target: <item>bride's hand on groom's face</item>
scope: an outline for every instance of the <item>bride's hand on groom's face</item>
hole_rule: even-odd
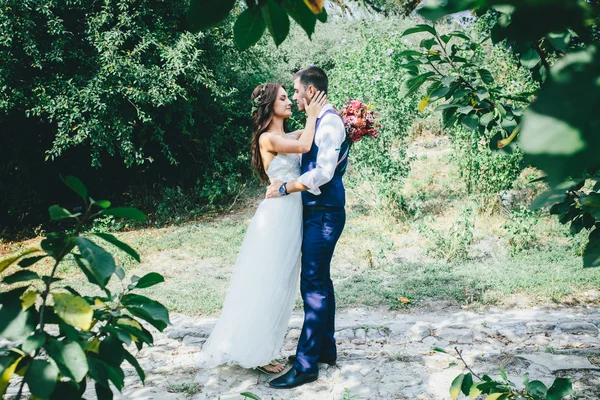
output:
[[[318,91],[313,98],[309,105],[305,97],[303,100],[304,104],[304,108],[306,112],[308,118],[317,118],[321,110],[327,103],[327,96],[324,92]]]
[[[271,183],[267,188],[266,194],[265,198],[271,198],[280,197],[279,189],[283,182],[278,180],[273,180],[275,181],[271,181]]]

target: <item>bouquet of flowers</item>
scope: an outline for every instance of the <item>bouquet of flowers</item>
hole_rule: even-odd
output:
[[[376,120],[376,114],[372,109],[360,100],[350,100],[341,109],[340,113],[346,128],[346,132],[349,138],[353,142],[359,142],[364,136],[369,136],[375,139],[378,137],[381,126]]]

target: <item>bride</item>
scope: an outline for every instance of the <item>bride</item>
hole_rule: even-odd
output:
[[[280,373],[285,366],[273,360],[279,355],[296,297],[299,280],[300,256],[302,237],[302,202],[300,193],[293,193],[284,198],[264,200],[258,207],[245,235],[235,266],[234,271],[219,320],[203,348],[200,357],[200,367],[209,368],[224,364],[236,364],[246,368],[256,368],[266,373]],[[300,160],[297,154],[309,152],[313,142],[316,120],[322,107],[327,103],[325,93],[317,93],[309,106],[304,99],[307,118],[305,130],[292,133],[284,133],[285,120],[292,115],[291,108],[292,103],[283,87],[273,82],[256,87],[251,96],[253,121],[252,154],[252,165],[263,183],[273,180],[289,182],[300,176]]]

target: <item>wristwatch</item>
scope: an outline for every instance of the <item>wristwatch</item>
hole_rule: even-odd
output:
[[[279,189],[279,192],[281,196],[285,196],[289,194],[286,187],[287,182],[283,182]]]

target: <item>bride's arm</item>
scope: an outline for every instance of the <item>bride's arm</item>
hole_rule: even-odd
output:
[[[261,148],[267,151],[275,153],[307,153],[311,148],[314,137],[316,125],[316,120],[322,108],[327,102],[326,94],[318,92],[308,106],[306,99],[303,99],[305,108],[307,115],[307,119],[305,128],[298,140],[293,140],[287,139],[278,135],[262,135],[259,141]]]
[[[304,130],[305,129],[300,129],[302,130],[298,130],[291,132],[289,132],[288,135],[292,136],[297,140],[303,134]]]

